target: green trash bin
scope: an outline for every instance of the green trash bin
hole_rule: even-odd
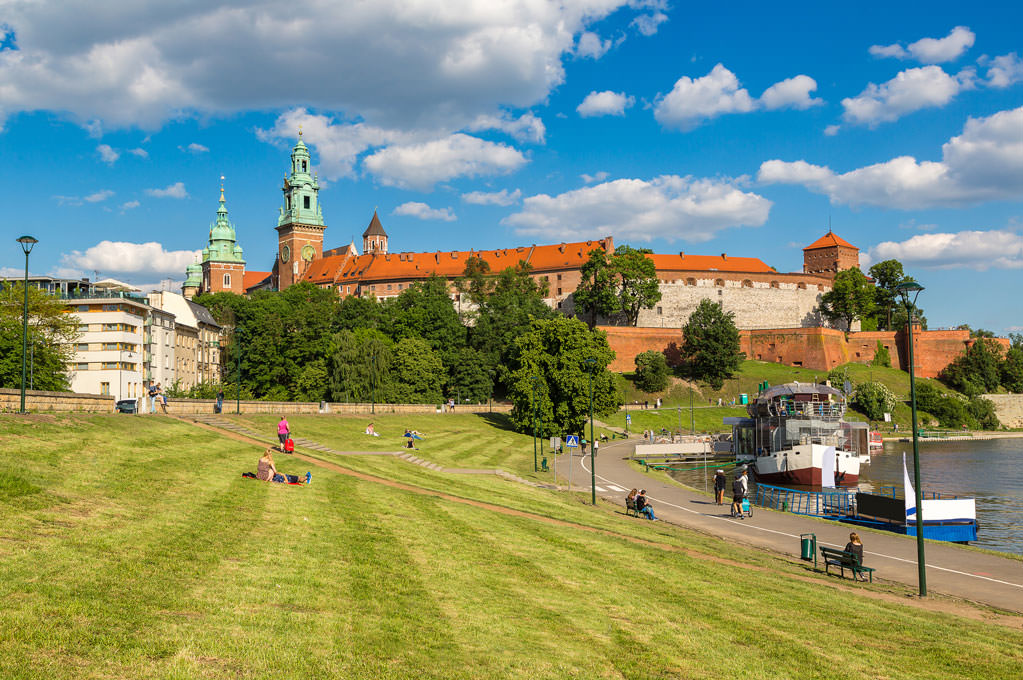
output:
[[[806,561],[810,561],[815,558],[816,544],[816,538],[815,534],[801,534],[800,537],[801,551],[800,555],[802,560]]]

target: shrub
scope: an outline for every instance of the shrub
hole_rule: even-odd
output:
[[[893,412],[898,400],[892,391],[885,385],[879,382],[869,382],[858,385],[852,402],[871,420],[882,420],[885,412]]]
[[[636,386],[645,392],[657,392],[663,390],[668,386],[670,371],[663,353],[652,350],[641,353],[635,358],[636,370]]]
[[[889,351],[886,347],[885,348],[879,339],[877,342],[874,358],[871,362],[871,366],[882,367],[891,367],[891,359]]]

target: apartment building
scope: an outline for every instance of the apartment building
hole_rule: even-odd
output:
[[[138,397],[143,394],[146,376],[145,370],[148,357],[146,338],[146,325],[152,311],[142,296],[121,291],[102,291],[94,290],[83,297],[69,300],[69,311],[79,319],[80,337],[75,348],[75,356],[71,371],[73,392],[113,395],[117,400]]]
[[[168,291],[155,291],[148,294],[149,305],[174,317],[175,332],[174,351],[175,380],[180,388],[188,389],[197,384],[217,384],[221,380],[220,357],[222,329],[207,309],[187,299],[180,294]]]

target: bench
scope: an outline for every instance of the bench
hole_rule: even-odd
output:
[[[629,516],[640,517],[639,512],[636,505],[635,498],[626,498],[626,515]]]
[[[859,558],[853,553],[842,550],[821,546],[821,553],[825,563],[826,573],[829,573],[829,566],[836,566],[840,568],[840,573],[844,579],[844,569],[850,569],[855,577],[858,573],[868,573],[871,584],[874,568],[864,567],[860,562]]]

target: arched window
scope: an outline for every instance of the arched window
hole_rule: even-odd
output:
[[[307,162],[303,160],[302,163],[302,171],[305,172],[307,171]]]
[[[778,281],[771,281],[770,284],[770,288],[776,289],[780,287]]]
[[[743,280],[741,287],[746,288],[750,288],[754,287],[752,281],[747,279],[748,280]]]
[[[223,276],[223,283],[224,287],[230,287],[231,285],[231,277],[230,273],[225,273]]]
[[[309,209],[310,207],[310,196],[304,196],[303,199],[303,205],[304,209]]]
[[[725,283],[724,280],[719,278],[715,280],[714,285],[718,287],[724,287]]]
[[[695,286],[696,282],[695,278],[687,278],[685,282],[686,286]]]
[[[807,286],[805,282],[799,282],[797,286],[798,290],[805,290]]]

